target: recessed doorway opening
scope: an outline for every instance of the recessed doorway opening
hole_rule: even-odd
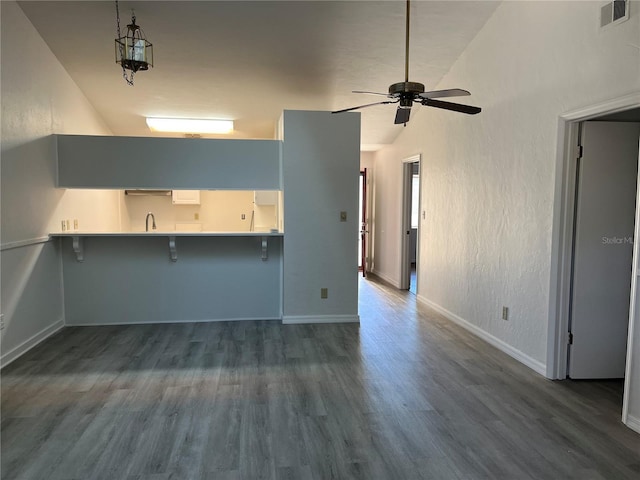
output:
[[[561,115],[559,125],[557,175],[553,227],[552,262],[546,377],[554,379],[625,378],[622,419],[629,427],[633,421],[628,417],[630,369],[636,359],[631,358],[634,351],[634,325],[637,321],[638,262],[639,215],[637,170],[640,153],[640,129],[629,124],[640,121],[640,95],[635,94]],[[607,323],[614,313],[618,320],[619,341],[611,340],[612,330]],[[623,369],[605,369],[603,363],[616,358]],[[619,137],[621,130],[631,130],[624,141]],[[601,157],[601,170],[593,164]],[[609,275],[615,275],[618,280],[608,282]],[[612,145],[606,143],[612,140],[615,131],[616,139]],[[576,343],[586,341],[580,348]],[[610,349],[611,356],[602,349]],[[618,216],[625,219],[617,223]],[[623,179],[626,187],[619,185]],[[613,293],[609,300],[603,298]],[[619,255],[626,248],[626,254]]]
[[[400,268],[401,277],[400,282],[400,289],[408,290],[417,296],[419,280],[419,250],[421,203],[421,191],[420,154],[403,160],[403,188],[401,253],[400,258],[401,263]]]
[[[359,210],[358,208],[360,226],[358,236],[358,271],[361,272],[362,276],[366,278],[367,266],[367,255],[368,249],[367,236],[368,232],[367,227],[367,168],[365,168],[360,172],[359,183]]]

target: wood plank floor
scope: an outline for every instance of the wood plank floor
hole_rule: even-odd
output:
[[[358,479],[640,479],[640,436],[621,424],[622,386],[620,382],[551,382],[416,302],[414,295],[390,289],[375,280],[361,280],[361,325],[282,325],[278,322],[238,322],[67,328],[2,370],[1,479],[87,480],[92,479],[160,480],[177,479],[289,479],[293,480]]]

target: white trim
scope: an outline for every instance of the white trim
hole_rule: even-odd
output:
[[[399,282],[395,281],[386,275],[381,273],[375,269],[368,272],[378,277],[384,281],[386,283],[395,288],[400,289]]]
[[[571,253],[575,183],[575,166],[572,162],[577,144],[577,123],[591,119],[640,107],[640,92],[634,92],[627,95],[565,113],[559,116],[558,125],[555,184],[553,214],[551,259],[547,340],[546,377],[552,379],[566,379],[567,339],[570,283],[571,271]],[[634,320],[630,317],[630,329]]]
[[[593,105],[567,112],[561,115],[560,118],[566,121],[584,121],[604,115],[612,114],[632,109],[640,106],[640,92],[634,92],[624,96],[609,100]]]
[[[343,323],[359,323],[360,321],[359,315],[320,315],[298,316],[283,316],[282,323],[285,324],[310,324]]]
[[[39,237],[28,239],[10,242],[5,243],[0,246],[0,251],[2,251],[24,247],[45,243],[46,243],[52,239],[48,236]]]
[[[421,295],[417,295],[417,301],[433,309],[451,321],[459,325],[483,340],[502,351],[533,370],[540,375],[545,375],[546,367],[543,363],[531,357],[494,336],[484,330],[432,301],[427,299]]]
[[[624,423],[627,427],[633,430],[638,433],[640,433],[640,418],[635,417],[630,415],[628,415],[626,420]]]
[[[212,319],[182,319],[164,320],[142,321],[116,322],[81,323],[74,323],[66,322],[66,326],[73,327],[88,327],[115,326],[161,324],[168,324],[177,323],[181,324],[186,323],[202,323],[225,322],[248,321],[280,321],[281,319],[277,317],[253,317],[251,318],[234,318]]]
[[[625,377],[623,396],[622,421],[625,423],[629,422],[629,416],[628,412],[629,408],[632,377],[633,356],[636,321],[638,314],[637,308],[638,294],[638,280],[640,256],[640,242],[634,240],[632,262],[632,279],[630,295],[628,331],[626,356]],[[636,205],[634,235],[634,239],[640,239],[640,188],[637,188],[636,197]],[[638,173],[637,185],[640,185],[640,167]],[[638,165],[640,166],[640,149],[639,151]],[[635,367],[640,369],[640,364]]]
[[[60,320],[45,328],[9,351],[9,352],[3,354],[0,358],[0,368],[3,368],[25,353],[39,344],[63,328],[64,324],[63,320]]]

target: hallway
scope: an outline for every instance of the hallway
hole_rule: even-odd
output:
[[[640,472],[640,436],[621,424],[621,382],[551,382],[430,310],[416,304],[415,295],[386,287],[373,276],[360,280],[360,324],[283,325],[278,321],[253,321],[67,328],[2,370],[2,479],[126,479],[130,480],[207,479],[370,479],[637,479]]]

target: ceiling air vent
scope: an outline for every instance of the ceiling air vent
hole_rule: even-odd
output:
[[[629,18],[629,0],[615,0],[602,6],[601,11],[600,24],[601,28],[611,25],[621,23]]]

